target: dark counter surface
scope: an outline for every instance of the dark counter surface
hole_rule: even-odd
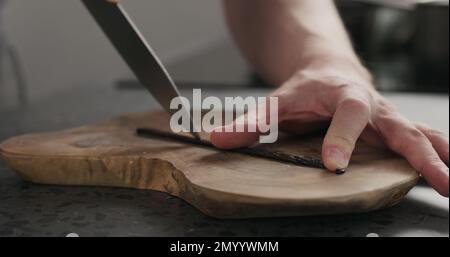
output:
[[[113,188],[87,187],[65,187],[38,185],[24,182],[0,160],[0,236],[65,236],[70,233],[75,233],[81,236],[365,236],[370,233],[375,233],[381,236],[449,236],[449,201],[436,193],[423,182],[413,189],[402,203],[389,209],[369,213],[332,216],[273,218],[236,220],[220,220],[207,217],[183,201],[160,192]],[[47,99],[33,103],[27,106],[0,112],[0,141],[9,137],[25,133],[58,130],[97,121],[125,113],[159,108],[145,91],[137,90],[126,91],[115,89],[109,86],[98,86],[85,89],[75,89],[57,94]],[[443,95],[387,94],[387,95],[410,118],[449,132],[449,96]],[[267,92],[259,90],[251,90],[227,92],[223,90],[213,91],[209,89],[208,94],[221,96],[228,95],[261,95]]]

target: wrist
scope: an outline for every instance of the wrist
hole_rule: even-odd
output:
[[[324,50],[322,51],[311,51],[306,55],[302,59],[298,66],[297,71],[301,73],[303,71],[317,71],[317,73],[321,73],[327,76],[344,77],[350,80],[356,81],[373,88],[373,77],[371,73],[362,63],[353,51],[349,52],[341,51],[334,51]]]

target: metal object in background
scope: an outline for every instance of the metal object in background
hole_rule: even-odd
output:
[[[120,4],[109,3],[104,0],[82,0],[84,4],[99,25],[138,79],[148,90],[167,112],[172,113],[178,110],[170,109],[170,101],[180,95],[176,86],[166,70],[136,26]],[[198,139],[199,137],[197,133],[193,132],[191,134]],[[194,125],[192,119],[189,121],[192,129]]]
[[[449,58],[449,5],[448,1],[429,1],[424,3],[418,4],[415,12],[416,22],[416,31],[414,39],[414,56],[417,68],[421,70],[420,73],[424,79],[428,77],[427,74],[435,74],[442,77],[433,78],[436,80],[443,80],[448,82]]]
[[[342,0],[337,2],[340,11],[353,40],[355,47],[379,80],[377,84],[381,90],[398,91],[421,91],[448,92],[448,73],[449,65],[448,60],[449,34],[448,17],[449,0],[434,1],[430,0],[396,0],[392,1],[378,0]]]

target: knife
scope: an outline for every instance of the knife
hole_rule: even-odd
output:
[[[135,75],[140,82],[170,115],[178,111],[170,109],[170,104],[171,100],[180,95],[178,89],[167,71],[150,46],[121,4],[108,2],[105,0],[82,0],[83,3],[98,24]],[[191,115],[189,115],[191,117],[189,130],[196,139],[200,138],[198,133],[194,132],[194,125]],[[189,113],[190,114],[190,110],[183,110]]]

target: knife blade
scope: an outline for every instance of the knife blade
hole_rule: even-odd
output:
[[[125,10],[121,4],[108,2],[104,0],[82,0],[83,3],[103,31],[140,82],[152,95],[167,112],[172,114],[179,110],[170,109],[170,103],[173,98],[180,96],[178,89],[167,71],[160,60]],[[194,123],[190,114],[190,130],[195,139],[199,139],[199,135],[194,130]],[[190,109],[185,111],[190,113]]]

